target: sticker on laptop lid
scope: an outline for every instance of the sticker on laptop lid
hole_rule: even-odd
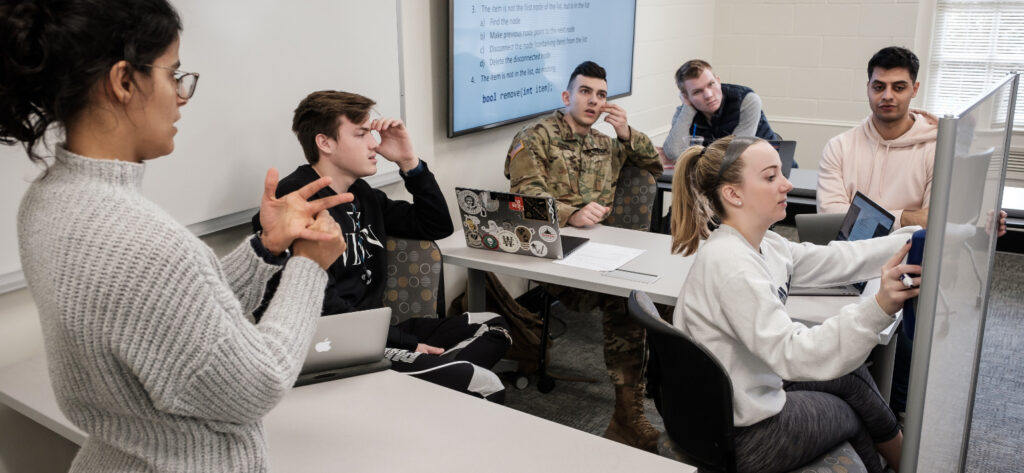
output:
[[[546,244],[538,240],[534,240],[529,243],[529,248],[532,254],[539,257],[545,257],[548,252],[548,248]]]
[[[520,196],[512,196],[512,199],[509,200],[509,209],[515,212],[522,212],[524,207],[523,202],[523,198]]]
[[[495,193],[489,192],[482,192],[481,195],[482,203],[485,210],[489,212],[493,212],[497,211],[500,205],[500,199]]]
[[[517,252],[521,247],[520,239],[511,231],[503,230],[497,234],[498,243],[501,249],[506,252],[513,253]]]
[[[480,198],[474,191],[468,190],[460,190],[457,195],[457,202],[461,209],[466,213],[475,215],[480,213],[483,209]]]
[[[481,241],[484,247],[492,250],[497,248],[499,243],[497,238],[493,235],[488,233],[481,236]]]
[[[524,250],[529,249],[529,245],[533,235],[533,229],[530,228],[523,225],[515,226],[514,232],[521,244],[521,248]]]
[[[523,200],[523,218],[531,220],[536,220],[548,222],[552,221],[551,217],[552,213],[548,203],[548,199],[540,197],[525,197]]]
[[[538,230],[538,235],[543,241],[548,242],[554,242],[558,238],[558,234],[552,227],[547,225],[542,225]]]
[[[468,231],[466,234],[467,238],[467,242],[469,246],[479,248],[483,246],[481,240],[480,234],[476,231]]]

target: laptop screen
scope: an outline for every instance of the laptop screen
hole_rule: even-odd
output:
[[[845,241],[852,241],[863,240],[885,235],[889,233],[894,224],[895,219],[893,215],[858,191],[855,196],[843,222],[836,240]]]

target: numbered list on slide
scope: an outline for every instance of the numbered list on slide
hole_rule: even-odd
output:
[[[556,108],[562,106],[561,92],[566,89],[569,74],[581,62],[593,59],[608,70],[609,95],[629,90],[633,41],[632,31],[634,10],[631,2],[595,2],[583,1],[549,2],[497,1],[481,2],[456,2],[453,7],[453,101],[455,130],[462,130]],[[618,6],[608,6],[603,3],[622,4]],[[624,33],[617,38],[616,30]]]

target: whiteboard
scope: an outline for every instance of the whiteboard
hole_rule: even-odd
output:
[[[376,100],[375,110],[385,117],[403,117],[398,1],[310,0],[291,2],[268,0],[172,0],[183,21],[180,52],[182,70],[201,73],[194,97],[182,109],[173,154],[148,162],[142,192],[199,235],[246,222],[259,206],[266,169],[275,166],[283,177],[305,162],[300,145],[291,130],[292,114],[299,101],[312,91],[328,89],[355,92]],[[38,170],[30,163],[21,147],[0,146],[0,285],[0,293],[23,285],[17,251],[16,214],[20,199]],[[378,186],[398,179],[397,166],[381,158],[377,175],[367,180]]]

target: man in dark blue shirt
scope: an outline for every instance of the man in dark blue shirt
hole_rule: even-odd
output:
[[[673,118],[671,129],[663,147],[666,156],[674,161],[689,145],[691,136],[695,135],[703,137],[705,147],[717,139],[730,135],[755,136],[768,140],[777,140],[781,139],[771,128],[763,112],[760,97],[750,88],[732,84],[722,84],[719,77],[714,73],[709,63],[699,59],[686,61],[676,72],[675,78],[683,104],[678,107]]]

